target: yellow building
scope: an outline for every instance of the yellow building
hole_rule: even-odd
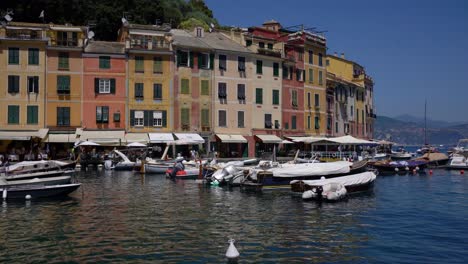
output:
[[[304,126],[306,134],[314,136],[320,136],[331,135],[332,128],[331,125],[331,117],[327,113],[326,78],[327,74],[326,61],[326,41],[324,37],[304,31],[304,75],[304,107],[305,111]]]
[[[44,105],[46,90],[45,92],[46,82],[45,76],[46,66],[46,49],[47,43],[46,26],[41,24],[11,22],[6,25],[0,26],[0,81],[0,113],[0,126],[1,130],[8,130],[23,131],[24,133],[19,132],[18,135],[24,134],[26,138],[36,135],[35,133],[40,129],[45,127],[45,109]],[[0,133],[0,140],[9,139],[7,135],[5,137]]]
[[[125,42],[125,47],[128,53],[127,74],[127,91],[128,95],[127,114],[127,130],[131,132],[172,132],[174,127],[172,115],[172,80],[173,76],[172,69],[172,54],[170,26],[166,25],[159,26],[147,25],[127,24],[120,29],[119,42]]]
[[[86,27],[82,27],[67,25],[49,25],[47,35],[49,39],[47,50],[47,58],[46,79],[47,85],[46,106],[47,110],[46,115],[46,125],[54,135],[62,133],[66,134],[71,132],[75,132],[75,129],[82,126],[82,115],[83,111],[82,106],[83,68],[83,63],[82,54],[85,43],[86,35],[88,31]],[[68,140],[70,137],[50,136],[46,141],[57,143],[59,138]],[[73,142],[75,138],[71,137],[71,141]]]
[[[335,127],[334,135],[339,136],[349,134],[356,137],[365,138],[372,138],[373,134],[369,126],[373,121],[374,115],[370,116],[370,109],[373,109],[373,99],[369,92],[370,88],[368,83],[371,79],[365,72],[364,67],[355,62],[345,59],[344,54],[339,55],[327,55],[327,70],[329,74],[328,81],[332,82],[335,93]]]

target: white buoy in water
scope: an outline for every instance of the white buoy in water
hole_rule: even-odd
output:
[[[25,196],[26,201],[27,200],[30,200],[32,198],[31,195],[30,196],[29,194]]]
[[[7,189],[3,189],[2,198],[5,200],[7,197]]]
[[[230,244],[228,248],[226,253],[226,257],[231,260],[234,259],[238,258],[240,255],[234,244],[235,240],[233,239],[229,239],[228,241]]]
[[[418,170],[419,172],[420,168],[418,166],[415,168],[417,172]]]
[[[395,171],[398,172],[399,170],[399,168],[395,168]]]

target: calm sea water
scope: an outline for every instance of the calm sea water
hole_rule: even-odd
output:
[[[465,263],[468,258],[468,175],[435,169],[433,174],[378,177],[373,192],[357,196],[342,202],[328,203],[305,202],[286,191],[266,191],[261,194],[199,185],[192,181],[173,182],[161,176],[141,176],[137,173],[97,171],[77,172],[76,179],[83,184],[81,189],[64,199],[3,202],[0,208],[0,263],[226,263],[225,254],[229,238],[234,238],[241,256],[238,263],[320,263]]]

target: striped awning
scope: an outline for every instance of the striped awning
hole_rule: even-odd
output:
[[[45,138],[49,130],[50,129],[39,129],[39,130],[19,131],[8,130],[0,131],[0,140],[16,140],[25,141],[29,140],[34,137],[41,138],[41,139]]]
[[[175,141],[175,140],[172,133],[148,133],[150,143],[171,143]]]

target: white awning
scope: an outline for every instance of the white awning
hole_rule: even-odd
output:
[[[125,136],[125,141],[128,145],[128,143],[134,143],[136,142],[146,144],[150,141],[149,140],[148,133],[127,133]]]
[[[222,143],[246,143],[248,142],[246,138],[241,135],[220,134],[219,134],[216,134],[216,136],[220,139]]]
[[[122,130],[104,130],[92,131],[88,131],[82,130],[80,138],[79,136],[79,140],[84,141],[92,141],[99,144],[99,145],[106,146],[117,146],[124,145],[125,143],[125,132]]]
[[[58,26],[51,26],[49,27],[53,30],[59,31],[76,32],[83,32],[83,29],[79,27],[74,27]]]
[[[260,139],[263,143],[281,143],[282,141],[282,139],[275,135],[256,135],[256,137]]]
[[[329,139],[339,144],[359,145],[369,144],[370,145],[377,145],[378,143],[361,139],[359,139],[349,135],[345,136]]]
[[[40,130],[24,131],[0,131],[0,140],[20,140],[25,141],[29,140],[33,137],[37,137],[42,139],[46,137],[47,134],[49,129],[38,129]]]
[[[76,140],[76,134],[72,133],[74,134],[48,134],[46,138],[43,139],[43,142],[54,143],[74,143]]]
[[[186,144],[202,144],[205,142],[203,138],[198,134],[194,133],[175,133],[175,135],[177,138],[176,144],[181,144],[179,145]]]
[[[281,144],[294,144],[294,142],[287,140],[282,140]]]
[[[175,140],[172,133],[148,133],[149,137],[149,142],[152,143],[170,143],[175,141]]]

